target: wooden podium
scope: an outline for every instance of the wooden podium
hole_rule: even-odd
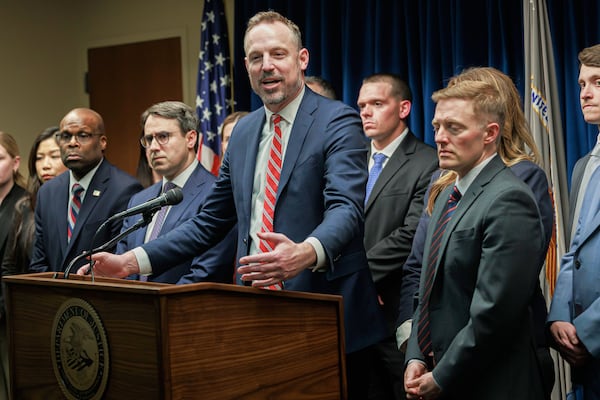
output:
[[[5,277],[11,376],[11,399],[18,399],[229,399],[346,399],[344,352],[343,314],[341,297],[288,291],[276,292],[232,285],[205,283],[178,286],[125,280],[71,276],[67,281],[60,275],[55,279],[53,272]]]

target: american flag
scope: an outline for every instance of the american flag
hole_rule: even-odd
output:
[[[224,119],[232,110],[230,67],[229,45],[226,20],[224,10],[223,0],[206,0],[202,17],[199,60],[198,69],[196,107],[196,111],[200,120],[199,129],[199,143],[197,157],[204,167],[217,176],[221,159],[221,140],[219,136],[220,128]]]

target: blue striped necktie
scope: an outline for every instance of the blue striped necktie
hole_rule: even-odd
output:
[[[369,173],[366,189],[365,204],[366,204],[368,200],[372,190],[383,168],[383,164],[387,156],[382,153],[374,153],[372,157],[373,157],[374,163]]]

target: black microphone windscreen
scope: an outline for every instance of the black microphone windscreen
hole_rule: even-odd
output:
[[[181,188],[174,188],[169,190],[165,193],[166,201],[167,199],[167,204],[171,205],[175,205],[180,203],[182,201],[183,197],[183,193]]]

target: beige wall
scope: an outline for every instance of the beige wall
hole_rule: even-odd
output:
[[[89,48],[177,36],[181,36],[183,69],[184,101],[194,107],[201,16],[204,0],[181,0],[170,2],[159,0],[106,0],[102,1],[84,0],[0,0],[0,129],[15,136],[19,145],[22,158],[22,171],[25,175],[29,150],[35,136],[48,126],[57,125],[66,112],[75,107],[88,105],[88,97],[84,91],[84,77],[86,69],[86,53]],[[233,37],[233,10],[234,0],[224,0],[229,28],[230,42]]]

